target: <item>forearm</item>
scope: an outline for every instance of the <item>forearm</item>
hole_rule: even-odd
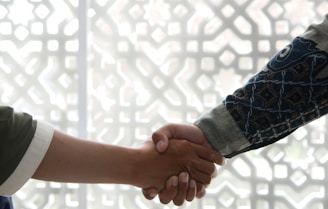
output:
[[[295,38],[287,47],[276,54],[260,72],[251,78],[245,86],[237,90],[226,98],[223,105],[218,106],[202,117],[196,123],[203,131],[212,146],[226,156],[231,157],[239,153],[265,146],[287,136],[299,127],[304,125],[328,113],[328,69],[327,65],[328,59],[328,17],[326,17],[322,24],[310,26],[304,34],[300,37]],[[231,116],[225,117],[218,117],[228,111]],[[221,134],[226,138],[216,137]],[[216,127],[210,129],[210,125]],[[214,132],[219,130],[223,132]]]
[[[91,183],[108,183],[135,184],[132,177],[133,161],[136,157],[135,150],[131,149],[84,140],[78,139],[68,135],[55,131],[52,142],[46,155],[35,173],[34,173],[33,178],[41,180],[64,182]]]
[[[55,131],[51,144],[43,160],[33,176],[33,178],[41,180],[63,182],[88,183],[107,183],[128,184],[144,188],[151,187],[157,187],[160,191],[164,186],[166,181],[170,176],[177,175],[182,171],[186,171],[198,181],[205,184],[209,183],[211,176],[215,169],[213,162],[217,163],[221,162],[221,156],[208,148],[186,142],[182,140],[173,140],[166,153],[158,153],[155,148],[152,142],[145,143],[141,148],[127,148],[78,139],[68,135]]]

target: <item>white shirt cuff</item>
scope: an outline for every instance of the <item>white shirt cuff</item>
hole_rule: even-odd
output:
[[[0,187],[0,195],[7,196],[14,194],[17,191],[31,178],[40,164],[44,157],[49,147],[53,137],[54,129],[52,126],[46,123],[38,121],[35,133],[30,145],[26,151],[23,157],[13,173],[10,176]]]

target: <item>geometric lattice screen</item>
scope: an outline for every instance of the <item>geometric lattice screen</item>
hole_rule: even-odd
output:
[[[50,122],[63,131],[93,140],[125,146],[136,146],[150,137],[153,131],[168,122],[191,123],[205,111],[219,103],[229,93],[243,84],[264,65],[266,61],[294,37],[302,33],[309,24],[320,22],[328,9],[328,1],[316,0],[162,0],[97,0],[88,2],[75,0],[0,0],[0,104],[13,106],[18,110],[29,112],[39,119]],[[288,137],[271,146],[237,156],[229,161],[225,167],[220,169],[218,177],[213,180],[204,198],[185,204],[180,208],[201,208],[206,209],[227,208],[250,209],[254,208],[269,209],[319,209],[328,208],[326,197],[328,190],[327,175],[328,147],[327,118],[323,117],[297,131]],[[68,208],[94,209],[175,208],[172,204],[162,206],[157,199],[153,201],[145,200],[138,188],[122,185],[88,185],[48,183],[30,180],[13,198],[16,208],[38,209],[43,208],[59,209]]]

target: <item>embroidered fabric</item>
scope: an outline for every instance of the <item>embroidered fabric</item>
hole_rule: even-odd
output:
[[[251,144],[250,149],[261,147],[274,142],[284,137],[303,125],[328,113],[328,53],[318,48],[316,42],[300,37],[296,37],[291,43],[275,55],[267,65],[265,69],[250,79],[246,85],[227,97],[224,103],[226,107],[233,117],[243,133]]]

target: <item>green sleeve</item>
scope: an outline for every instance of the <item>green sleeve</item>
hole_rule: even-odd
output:
[[[0,172],[0,185],[5,182],[5,181],[13,172],[23,157],[33,138],[36,128],[36,123],[31,116],[25,113],[15,113],[11,107],[6,107],[0,106]]]

